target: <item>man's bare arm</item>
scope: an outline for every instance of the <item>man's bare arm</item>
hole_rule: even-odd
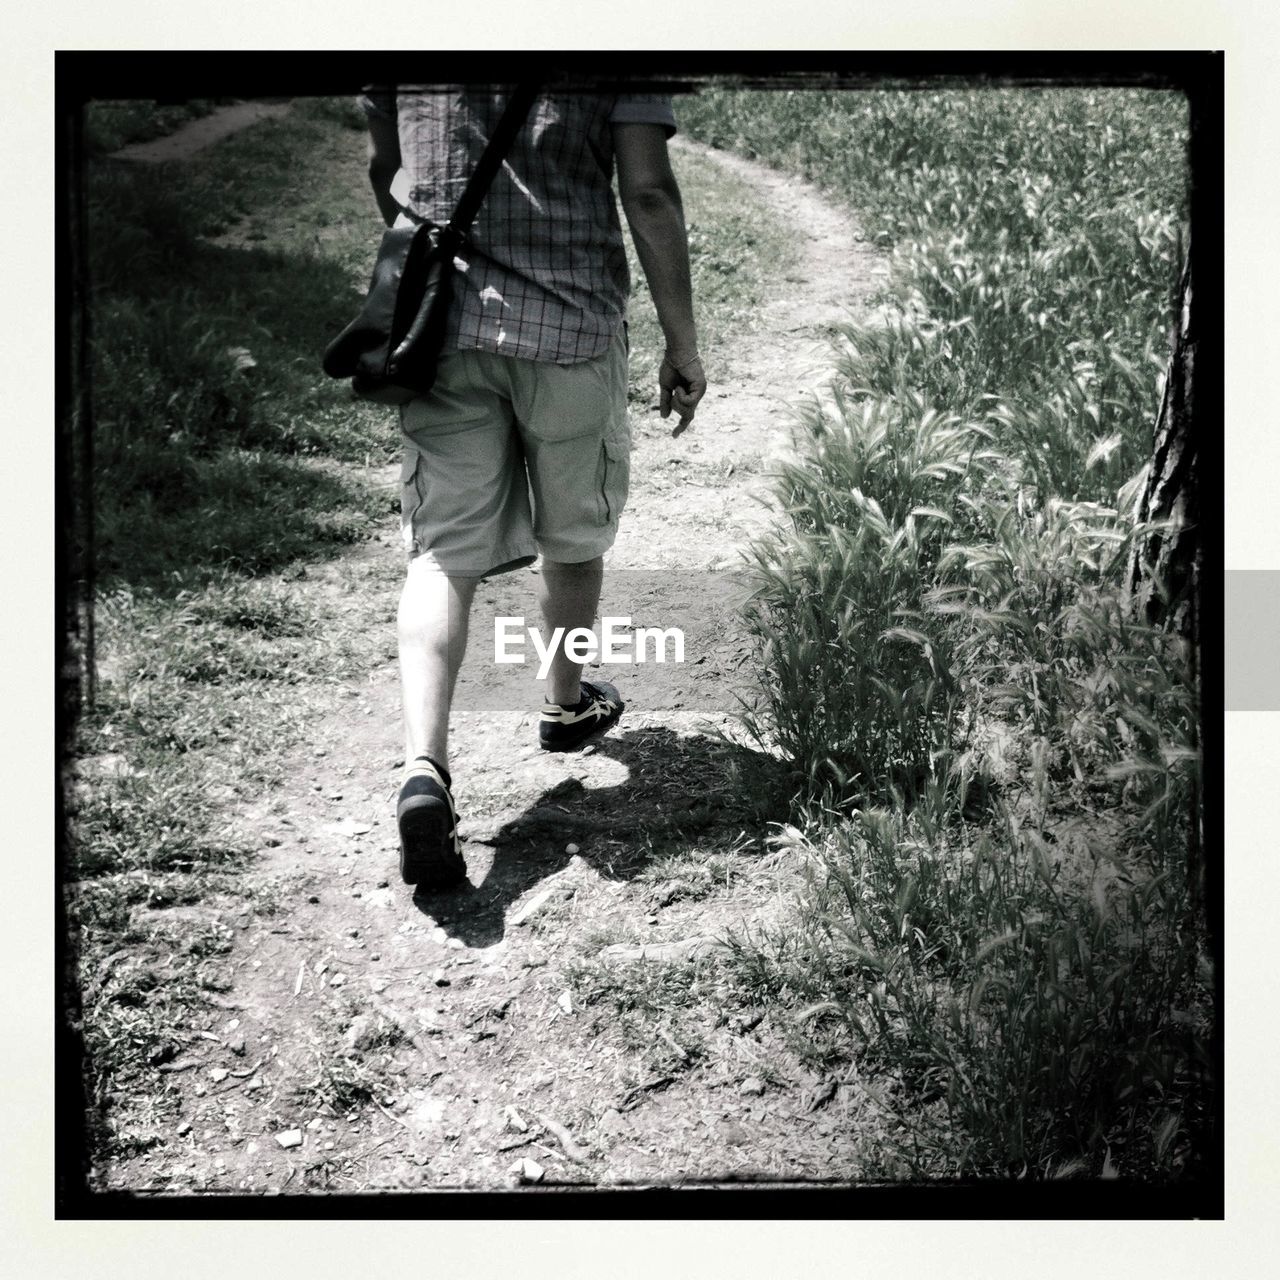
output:
[[[368,145],[368,172],[375,199],[387,227],[392,226],[401,210],[401,206],[392,194],[392,183],[400,168],[401,160],[397,124],[395,120],[371,115],[368,119],[369,134]]]
[[[668,157],[665,130],[657,124],[615,124],[613,132],[620,198],[666,341],[666,352],[659,374],[661,414],[665,419],[674,405],[680,417],[677,433],[689,424],[707,385],[698,352],[693,312],[687,235],[679,189]]]

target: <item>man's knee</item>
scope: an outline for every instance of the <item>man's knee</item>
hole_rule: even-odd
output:
[[[588,576],[602,570],[604,558],[602,554],[589,560],[576,562],[565,562],[543,558],[541,566],[543,574],[560,574]]]
[[[397,621],[401,633],[418,632],[425,628],[441,630],[446,622],[452,625],[465,620],[471,606],[478,579],[474,577],[462,577],[444,574],[427,560],[416,556],[409,563],[398,606]]]
[[[603,556],[598,556],[586,561],[570,562],[543,560],[539,585],[539,595],[544,607],[557,607],[557,602],[590,598],[593,603],[598,600],[603,580]]]

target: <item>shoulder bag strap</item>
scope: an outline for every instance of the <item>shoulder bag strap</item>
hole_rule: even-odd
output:
[[[519,84],[508,100],[502,115],[445,228],[442,239],[450,233],[459,243],[464,239],[485,195],[513,142],[516,134],[525,121],[539,90],[537,83]]]

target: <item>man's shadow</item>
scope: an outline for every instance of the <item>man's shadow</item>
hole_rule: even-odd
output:
[[[640,874],[655,857],[684,847],[697,835],[723,829],[731,837],[742,831],[763,835],[769,823],[786,821],[794,788],[794,772],[786,763],[758,750],[709,737],[683,738],[666,728],[642,728],[602,738],[595,749],[627,767],[628,779],[612,788],[588,789],[575,778],[566,779],[542,794],[523,814],[477,842],[494,847],[494,862],[480,885],[467,884],[457,891],[414,898],[418,909],[471,948],[490,946],[504,937],[507,909],[530,889],[570,864],[566,844],[578,844],[584,862],[609,879],[628,880]]]

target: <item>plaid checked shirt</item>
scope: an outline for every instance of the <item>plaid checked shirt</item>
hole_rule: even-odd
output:
[[[602,354],[624,322],[630,281],[621,229],[612,189],[614,160],[610,127],[614,123],[662,124],[670,137],[676,129],[669,95],[542,94],[536,101],[484,199],[459,257],[445,350],[481,350],[554,363],[578,363]],[[506,91],[446,86],[399,86],[394,90],[370,88],[360,100],[366,112],[397,121],[402,168],[409,180],[409,205],[414,214],[441,225],[448,220],[506,103]]]

